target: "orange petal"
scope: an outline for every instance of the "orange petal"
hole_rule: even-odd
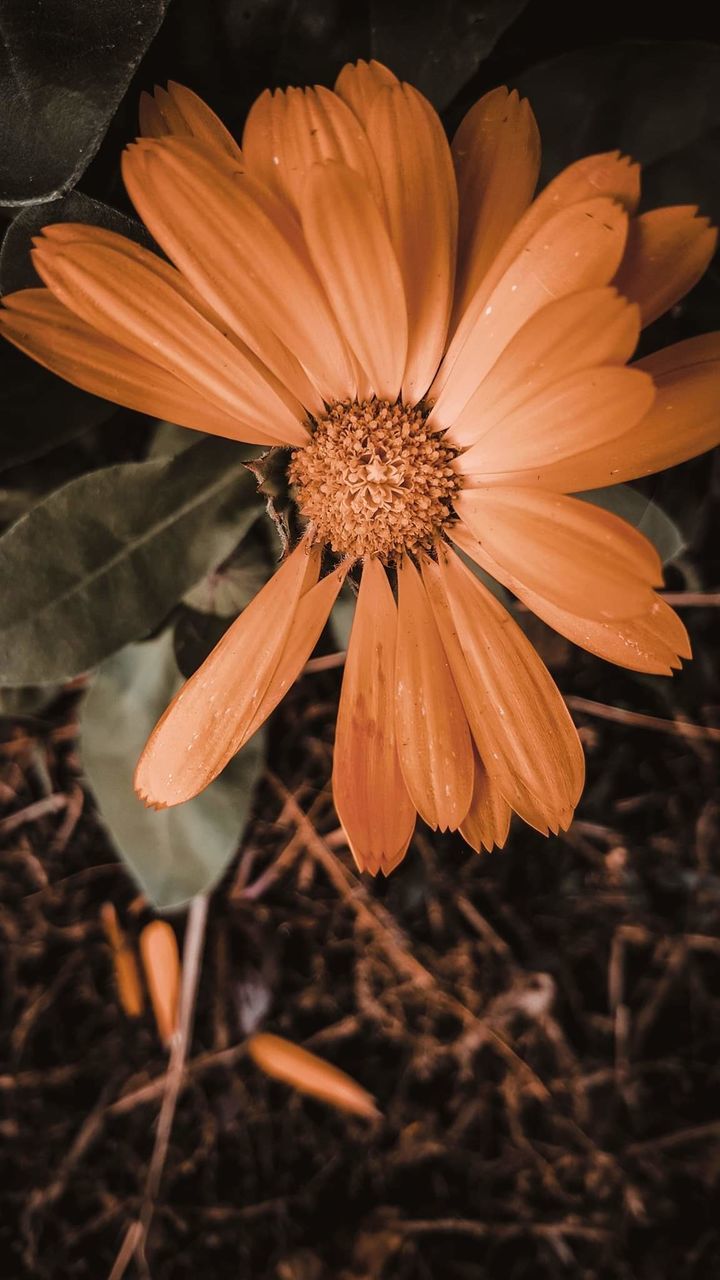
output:
[[[253,444],[279,444],[283,441],[270,433],[261,433],[223,411],[193,391],[176,377],[101,334],[70,311],[47,289],[38,288],[7,295],[0,313],[0,332],[18,348],[61,377],[89,392],[134,410],[187,427]]]
[[[369,138],[377,157],[388,214],[390,235],[402,276],[408,315],[408,351],[402,389],[404,402],[414,404],[424,395],[435,375],[444,349],[452,301],[457,231],[457,192],[450,150],[441,121],[426,99],[411,86],[398,84],[377,93],[367,126]]]
[[[181,968],[176,936],[172,927],[167,921],[154,920],[144,928],[140,936],[140,951],[158,1031],[162,1043],[167,1047],[176,1032],[181,981]]]
[[[454,505],[472,538],[455,538],[456,530],[453,526],[451,534],[475,560],[478,543],[510,575],[513,581],[539,594],[558,607],[583,616],[604,619],[635,616],[646,612],[654,598],[650,586],[662,584],[662,562],[653,544],[628,523],[612,513],[582,500],[541,490],[497,486],[461,492]]]
[[[335,93],[346,102],[363,125],[367,125],[372,106],[379,91],[385,87],[394,85],[398,83],[397,77],[383,64],[375,60],[368,62],[361,59],[353,64],[345,64],[338,76],[335,86]]]
[[[551,385],[500,421],[457,459],[456,468],[468,477],[468,484],[515,483],[514,474],[524,475],[548,462],[570,457],[591,442],[622,437],[642,419],[654,402],[656,388],[651,378],[640,370],[621,367],[600,367],[575,373]]]
[[[145,140],[128,148],[123,157],[123,177],[134,205],[162,248],[223,319],[291,389],[297,387],[299,361],[321,394],[332,400],[353,395],[354,383],[349,355],[311,267],[297,222],[288,208],[264,186],[191,139]],[[307,375],[303,375],[302,403],[307,404]]]
[[[632,429],[616,437],[537,468],[513,475],[512,484],[534,485],[561,490],[578,491],[621,483],[673,466],[708,450],[720,443],[720,332],[689,339],[645,359],[634,367],[654,377],[657,393],[652,407]]]
[[[541,393],[575,373],[606,364],[622,365],[632,356],[639,334],[639,311],[611,288],[600,288],[569,295],[543,307],[518,331],[448,431],[449,438],[457,445],[475,444],[498,424],[537,398]]]
[[[380,205],[383,199],[378,167],[365,131],[350,107],[338,96],[322,86],[304,89],[294,88],[273,93],[266,91],[253,104],[247,119],[243,136],[243,147],[248,170],[294,207],[299,208],[304,183],[313,164],[330,160],[341,162],[360,175]]]
[[[466,114],[453,139],[452,151],[457,177],[460,217],[455,315],[459,321],[510,232],[531,201],[537,182],[540,164],[540,135],[528,101],[502,87],[487,93]]]
[[[329,297],[342,330],[369,377],[377,396],[393,402],[398,396],[404,371],[408,344],[407,313],[400,270],[380,211],[361,178],[344,165],[330,162],[314,167],[305,184],[302,202],[302,223],[311,256]]]
[[[41,278],[63,303],[98,331],[148,360],[156,362],[227,413],[244,421],[261,433],[273,434],[288,443],[303,443],[306,437],[301,406],[280,388],[276,390],[258,367],[196,310],[175,285],[174,273],[152,253],[135,244],[130,252],[93,237],[80,241],[52,237],[38,240],[32,256]]]
[[[654,209],[632,220],[624,257],[614,284],[625,296],[640,305],[643,325],[648,325],[685,296],[704,274],[714,254],[717,243],[717,232],[705,217],[698,217],[695,206],[679,206]]]
[[[157,808],[171,806],[192,798],[212,782],[247,738],[248,732],[280,661],[301,595],[317,581],[321,553],[303,540],[232,625],[206,660],[178,693],[154,729],[142,753],[135,773],[135,789],[146,803]]]
[[[639,167],[616,152],[584,158],[562,171],[536,198],[507,237],[486,275],[472,297],[455,333],[446,358],[431,389],[431,395],[437,398],[445,385],[458,354],[463,348],[501,279],[525,251],[531,240],[538,240],[544,227],[558,226],[554,220],[560,211],[603,197],[618,203],[628,212],[633,212],[639,198]],[[586,289],[598,283],[609,283],[609,277],[576,286]],[[551,287],[549,293],[554,296],[575,291],[567,288],[558,291]],[[582,253],[574,265],[582,267]],[[569,252],[574,253],[576,246],[572,245]]]
[[[236,142],[219,118],[199,96],[185,86],[169,81],[167,91],[156,85],[153,96],[143,91],[140,98],[140,131],[144,137],[183,136],[194,137],[208,147],[217,149],[224,157],[241,162],[242,154]]]
[[[438,565],[427,559],[422,562],[423,576],[451,667],[481,759],[505,800],[527,821],[543,830],[568,826],[584,782],[584,760],[577,732],[567,709],[551,677],[535,650],[504,608],[453,553],[442,551]]]
[[[100,918],[112,955],[115,980],[119,1002],[125,1014],[131,1018],[141,1017],[144,1009],[144,996],[138,967],[133,949],[119,923],[115,906],[110,902],[105,902],[100,909]]]
[[[551,299],[608,284],[617,271],[623,252],[627,230],[627,216],[620,206],[604,197],[576,204],[553,215],[529,241],[496,285],[482,309],[478,312],[475,299],[467,311],[446,355],[440,377],[443,385],[430,418],[437,426],[448,427],[459,414],[507,345],[524,324]],[[430,396],[438,389],[434,383]]]
[[[460,826],[461,835],[468,845],[478,853],[483,849],[489,852],[496,846],[502,849],[507,838],[512,810],[485,768],[476,752],[474,758],[474,780],[472,798],[470,807]]]
[[[416,812],[405,786],[398,758],[395,724],[395,658],[397,631],[397,611],[385,570],[375,558],[365,562],[348,650],[338,713],[334,754],[333,787],[335,806],[359,870],[389,874],[404,857],[415,826]]]
[[[410,797],[421,816],[434,829],[456,829],[468,811],[473,791],[473,750],[468,724],[421,578],[410,560],[404,557],[398,570],[398,638],[396,660],[396,730],[400,764]]]
[[[325,626],[333,605],[347,573],[349,565],[344,562],[301,596],[291,624],[290,631],[269,685],[255,713],[246,730],[240,746],[245,744],[269,716],[298,677],[313,651]]]
[[[680,658],[689,658],[691,653],[690,641],[683,623],[663,599],[653,594],[649,608],[638,616],[613,620],[608,622],[562,609],[542,595],[535,592],[519,582],[481,546],[458,526],[456,532],[456,542],[487,572],[513,592],[543,621],[577,645],[610,662],[633,670],[668,676],[680,666]]]
[[[370,1118],[378,1117],[378,1110],[373,1097],[353,1079],[333,1065],[297,1045],[282,1038],[268,1033],[259,1033],[250,1037],[247,1043],[248,1052],[256,1065],[268,1075],[289,1085],[301,1092],[317,1098],[343,1111]]]

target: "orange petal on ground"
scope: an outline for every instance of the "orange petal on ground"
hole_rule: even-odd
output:
[[[460,826],[461,835],[474,851],[479,853],[483,848],[489,852],[495,847],[503,848],[507,838],[512,810],[475,752],[474,759],[474,778],[471,805]]]
[[[512,476],[512,484],[533,485],[560,490],[577,491],[617,484],[653,473],[687,460],[720,444],[720,332],[689,339],[638,362],[635,368],[653,376],[656,387],[655,401],[648,412],[632,429],[610,440],[525,472],[518,472]]]
[[[652,586],[662,585],[662,563],[655,547],[637,529],[607,510],[569,496],[533,489],[497,486],[460,492],[454,506],[461,520],[478,544],[517,581],[561,608],[581,615],[605,620],[645,613],[653,600]],[[472,543],[462,548],[474,557]]]
[[[404,373],[408,344],[407,311],[400,269],[381,213],[361,178],[344,165],[329,162],[314,167],[305,184],[302,202],[302,223],[311,256],[331,302],[341,329],[368,375],[377,396],[392,401],[397,398]]]
[[[579,372],[606,364],[623,365],[633,353],[639,334],[639,311],[611,288],[601,288],[570,295],[544,306],[519,330],[450,428],[447,436],[457,445],[473,445],[494,427],[556,384]]]
[[[178,693],[154,729],[142,753],[135,773],[135,789],[147,805],[160,808],[175,805],[195,796],[213,781],[246,739],[248,728],[267,692],[282,655],[301,596],[318,580],[320,549],[309,550],[303,540],[232,625],[206,660]]]
[[[339,566],[301,596],[291,624],[290,631],[268,688],[246,730],[240,746],[250,739],[272,712],[298,677],[309,658],[324,628],[349,566],[345,563]]]
[[[320,393],[330,399],[342,399],[354,393],[354,381],[348,351],[310,264],[297,221],[287,206],[259,183],[192,139],[144,140],[130,147],[123,155],[123,177],[134,205],[162,248],[223,319],[291,389],[296,387],[298,361]]]
[[[457,459],[455,465],[467,478],[467,484],[515,483],[512,477],[515,472],[522,473],[572,455],[593,441],[600,442],[622,436],[644,417],[654,402],[655,386],[651,378],[640,370],[621,367],[590,368],[573,374],[551,385],[500,421]]]
[[[717,232],[705,217],[698,217],[696,206],[678,206],[654,209],[632,220],[624,257],[614,284],[626,297],[640,305],[643,325],[648,325],[685,296],[704,274],[714,254],[717,243]]]
[[[219,118],[203,100],[191,90],[175,82],[169,81],[167,91],[156,85],[153,96],[143,91],[140,98],[140,132],[144,137],[183,136],[194,137],[208,147],[217,149],[222,155],[238,162],[242,162],[242,153],[234,139]]]
[[[435,375],[444,349],[452,302],[457,232],[457,190],[449,146],[441,121],[426,99],[411,86],[398,84],[377,93],[368,121],[368,135],[378,162],[387,211],[390,236],[402,275],[408,315],[408,350],[402,388],[404,402],[414,404],[421,399]]]
[[[286,91],[264,92],[253,105],[247,119],[243,136],[243,147],[248,171],[298,209],[307,174],[314,164],[330,160],[342,162],[362,177],[380,206],[383,199],[378,167],[365,131],[350,107],[339,96],[322,86],[311,88],[290,88]]]
[[[451,344],[443,364],[448,370],[444,384],[430,416],[433,423],[440,427],[450,426],[519,329],[551,299],[608,284],[616,273],[624,248],[627,230],[627,216],[620,206],[605,198],[596,198],[560,210],[533,236],[496,285],[479,314],[472,303]],[[472,312],[472,321],[466,325],[465,320]],[[430,392],[431,398],[437,389],[435,383]]]
[[[18,348],[47,368],[82,389],[134,410],[187,427],[253,444],[269,445],[283,443],[280,438],[258,432],[237,418],[225,413],[171,374],[99,333],[69,310],[47,289],[38,288],[7,295],[0,310],[0,332]]]
[[[467,721],[421,577],[411,561],[404,556],[398,570],[398,636],[395,673],[397,746],[403,775],[412,801],[423,819],[434,829],[456,829],[469,809],[473,789],[473,748]]]
[[[93,238],[83,241],[48,238],[38,240],[32,256],[39,275],[60,300],[90,325],[145,358],[157,363],[229,414],[247,422],[251,429],[270,434],[289,443],[302,443],[306,437],[301,406],[285,393],[279,394],[257,368],[189,303],[168,275],[167,265],[137,245],[130,253]]]
[[[564,702],[551,677],[535,650],[507,612],[454,553],[441,551],[439,564],[423,559],[423,577],[454,676],[481,759],[505,800],[530,824],[544,831],[569,825],[584,782],[584,759],[577,732]]]
[[[181,980],[181,966],[175,931],[166,920],[154,920],[143,929],[140,938],[140,952],[159,1036],[164,1046],[168,1047],[177,1028]]]
[[[338,76],[335,85],[335,92],[353,111],[362,124],[366,125],[376,96],[381,89],[398,83],[397,77],[383,64],[375,60],[368,62],[362,59],[354,63],[349,63],[344,66]]]
[[[398,757],[395,725],[397,610],[385,570],[377,559],[365,561],[344,671],[334,748],[333,791],[335,806],[359,870],[389,874],[403,859],[415,827],[416,812],[405,785]]]
[[[452,152],[457,178],[460,212],[455,318],[461,317],[511,231],[531,201],[537,182],[540,164],[540,136],[529,102],[503,87],[490,91],[467,112],[453,139]]]
[[[299,1046],[280,1037],[267,1033],[259,1033],[250,1037],[247,1043],[248,1052],[254,1063],[268,1075],[289,1085],[301,1092],[317,1098],[343,1111],[375,1119],[379,1113],[373,1097],[352,1078],[336,1067]]]
[[[690,641],[683,623],[663,599],[653,594],[650,606],[644,613],[634,617],[603,621],[559,608],[543,595],[536,593],[517,580],[480,545],[460,524],[454,531],[457,544],[485,570],[510,590],[542,620],[577,645],[610,662],[634,670],[654,674],[669,675],[681,665],[680,659],[691,657]]]

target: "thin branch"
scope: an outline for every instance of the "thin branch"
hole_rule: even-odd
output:
[[[673,720],[637,712],[573,695],[564,695],[565,702],[573,710],[633,727],[644,728],[696,740],[715,742],[720,742],[720,728],[711,727],[678,720]]]
[[[183,949],[182,972],[178,1026],[171,1042],[168,1070],[164,1079],[164,1090],[153,1151],[148,1172],[140,1217],[129,1228],[109,1280],[121,1280],[133,1256],[137,1255],[138,1263],[147,1270],[144,1255],[145,1244],[151,1224],[164,1170],[175,1113],[184,1075],[187,1053],[191,1036],[204,940],[208,906],[207,895],[198,895],[192,899]]]

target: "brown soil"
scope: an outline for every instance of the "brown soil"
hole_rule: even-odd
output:
[[[515,825],[505,851],[478,858],[457,838],[420,831],[405,864],[387,881],[360,881],[340,840],[327,789],[339,671],[305,674],[275,718],[272,757],[242,856],[213,897],[195,1033],[144,1269],[127,1272],[160,1280],[205,1275],[217,1280],[476,1280],[481,1277],[704,1280],[720,1266],[717,1196],[720,1177],[720,793],[718,782],[720,691],[712,660],[719,610],[684,608],[698,657],[673,683],[620,673],[538,632],[538,640],[565,693],[670,721],[666,728],[575,710],[587,748],[589,779],[577,820],[568,835],[547,841]],[[75,748],[77,693],[62,696],[46,720],[0,721],[2,1004],[0,1086],[4,1170],[0,1232],[3,1280],[104,1280],[140,1204],[166,1063],[150,1017],[128,1022],[119,1008],[98,909],[110,899],[133,936],[150,915],[111,849],[83,786]],[[302,1043],[345,1069],[376,1096],[384,1117],[377,1125],[349,1118],[264,1079],[245,1054],[243,1034],[259,1025]],[[673,717],[716,730],[687,737]]]

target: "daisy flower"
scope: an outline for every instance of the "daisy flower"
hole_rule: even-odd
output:
[[[531,108],[515,94],[497,88],[469,110],[450,147],[437,114],[421,94],[376,62],[344,66],[335,86],[262,94],[250,111],[240,148],[213,113],[190,91],[175,84],[142,99],[140,139],[122,157],[126,190],[166,259],[110,232],[80,225],[49,225],[36,243],[33,260],[45,286],[6,297],[1,329],[21,349],[77,385],[147,414],[257,445],[282,448],[302,536],[293,550],[171,704],[150,737],[136,770],[137,791],[155,807],[182,803],[206,787],[265,720],[309,659],[344,579],[360,582],[337,718],[333,779],[335,805],[359,868],[389,873],[405,855],[419,813],[432,828],[458,829],[475,849],[504,844],[512,810],[543,833],[568,827],[583,786],[583,752],[565,702],[525,634],[471,568],[478,565],[564,636],[605,659],[639,671],[669,675],[691,651],[683,624],[654,590],[663,580],[654,546],[622,520],[572,494],[646,475],[711,448],[720,438],[720,334],[691,339],[629,366],[641,327],[675,304],[701,276],[715,248],[715,233],[692,207],[661,208],[638,216],[639,167],[617,152],[590,156],[563,171],[534,199],[541,147]]]

